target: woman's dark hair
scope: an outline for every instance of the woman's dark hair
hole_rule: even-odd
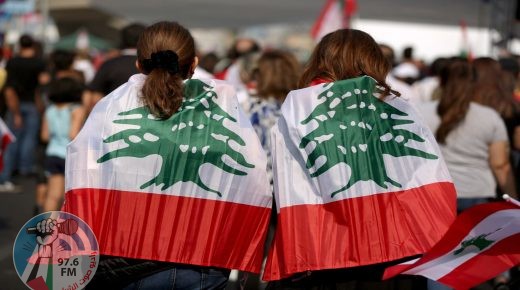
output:
[[[513,98],[514,88],[509,84],[507,76],[503,71],[498,61],[488,57],[482,57],[474,60],[473,65],[476,75],[476,80],[472,95],[474,101],[485,106],[491,107],[495,110],[505,119],[512,118],[516,110],[516,105]]]
[[[300,80],[299,87],[306,87],[315,79],[319,78],[331,81],[353,78],[365,75],[372,77],[377,81],[378,85],[383,87],[381,96],[383,97],[392,93],[400,97],[400,93],[393,91],[385,81],[387,75],[391,68],[391,66],[383,54],[379,46],[370,35],[362,31],[353,29],[341,29],[326,35],[320,42],[314,50]]]
[[[261,97],[273,97],[280,101],[283,101],[289,92],[297,88],[300,71],[300,65],[296,58],[291,53],[277,50],[274,50],[263,53],[258,60],[257,64],[257,68],[254,74],[257,84],[258,95]]]
[[[146,26],[139,23],[133,23],[124,27],[121,31],[121,48],[124,49],[132,48],[136,48],[138,41],[140,36],[146,28]]]
[[[48,97],[51,102],[59,104],[59,103],[63,103],[80,102],[82,94],[84,90],[84,86],[76,80],[72,78],[64,77],[66,78],[62,78],[54,80],[49,84],[48,93]]]
[[[29,35],[28,34],[24,34],[20,37],[19,41],[20,47],[23,48],[31,48],[35,46],[35,42],[33,38]]]
[[[71,52],[63,50],[55,50],[50,56],[53,67],[56,71],[67,70],[71,69],[74,62],[75,55]]]
[[[142,99],[144,103],[150,110],[153,115],[163,119],[168,118],[174,114],[182,104],[183,94],[183,80],[190,78],[193,72],[193,65],[196,53],[194,40],[190,33],[187,29],[175,22],[169,22],[163,21],[152,25],[143,32],[140,37],[137,46],[137,56],[140,67],[144,74],[148,75],[142,89]]]
[[[437,112],[441,120],[441,122],[436,132],[436,138],[439,143],[444,144],[449,133],[459,124],[463,121],[469,109],[471,101],[471,91],[474,80],[474,71],[468,60],[461,58],[452,58],[442,70],[440,76],[440,82],[441,94],[439,104],[437,108]]]
[[[232,60],[235,60],[245,55],[253,53],[258,52],[261,50],[260,46],[255,40],[247,38],[240,38],[235,41],[231,48],[228,52],[228,58]]]
[[[448,59],[443,57],[438,57],[440,58],[437,58],[431,63],[429,71],[431,76],[439,76],[444,66],[448,63]]]

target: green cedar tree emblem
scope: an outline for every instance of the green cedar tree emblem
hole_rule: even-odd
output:
[[[134,157],[141,158],[156,154],[162,156],[162,163],[160,171],[155,177],[139,187],[143,189],[152,185],[162,185],[161,190],[165,190],[180,181],[184,182],[191,181],[203,189],[221,196],[220,192],[205,185],[200,177],[199,170],[203,164],[210,163],[226,172],[237,175],[246,175],[247,173],[225,163],[223,159],[224,155],[228,156],[241,166],[248,168],[255,167],[246,161],[245,157],[234,148],[247,145],[239,135],[225,127],[223,123],[225,119],[235,123],[236,120],[219,106],[214,99],[218,97],[212,87],[198,80],[190,80],[185,83],[185,97],[179,111],[168,119],[164,120],[159,120],[152,115],[147,107],[141,107],[119,113],[122,118],[114,120],[114,124],[123,124],[131,126],[104,139],[105,144],[122,140],[129,145],[109,152],[97,160],[99,164],[115,158],[124,157]]]
[[[465,240],[461,242],[461,248],[460,248],[455,251],[454,250],[454,255],[458,255],[462,253],[467,248],[472,246],[476,247],[479,251],[481,251],[491,245],[491,244],[495,242],[495,241],[487,239],[487,237],[493,233],[494,233],[501,229],[501,227],[493,232],[486,234],[482,234],[476,237]]]
[[[324,85],[325,89],[318,97],[322,102],[314,108],[310,115],[301,122],[303,126],[314,120],[317,120],[318,127],[303,137],[299,146],[306,149],[308,156],[306,163],[308,170],[317,165],[317,169],[310,174],[311,177],[317,177],[339,163],[345,163],[353,169],[347,185],[333,192],[331,197],[347,189],[359,181],[367,181],[371,180],[381,187],[387,188],[385,182],[401,188],[399,183],[391,179],[387,174],[382,154],[388,154],[395,157],[408,156],[414,156],[429,159],[437,159],[436,155],[407,146],[409,140],[420,142],[426,142],[422,137],[406,129],[403,125],[414,123],[412,119],[407,119],[408,114],[377,98],[373,93],[378,90],[374,79],[365,76],[359,78],[334,82]],[[320,158],[326,158],[326,162],[315,162]]]

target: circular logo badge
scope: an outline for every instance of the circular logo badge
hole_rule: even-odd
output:
[[[28,221],[19,232],[14,243],[13,256],[14,264],[17,272],[22,281],[31,289],[46,289],[50,290],[57,289],[63,290],[72,289],[82,289],[91,281],[98,267],[99,257],[98,243],[91,229],[85,222],[75,215],[59,211],[53,211],[37,215]]]

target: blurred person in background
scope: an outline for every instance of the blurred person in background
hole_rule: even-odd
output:
[[[515,57],[500,58],[499,60],[503,73],[502,81],[504,82],[504,86],[507,93],[513,100],[513,105],[516,110],[515,117],[513,118],[514,122],[506,122],[511,144],[511,160],[514,172],[517,191],[520,187],[520,126],[518,126],[520,98],[519,80],[520,72],[520,66]]]
[[[270,141],[270,129],[277,121],[280,114],[281,105],[290,91],[297,89],[299,79],[301,71],[301,67],[298,61],[294,55],[288,52],[277,50],[265,52],[258,58],[256,66],[252,73],[252,80],[255,93],[250,96],[248,113],[252,124],[259,137],[263,147],[268,157],[268,174],[272,183]]]
[[[503,70],[499,62],[489,57],[481,57],[474,60],[473,64],[476,74],[476,83],[473,91],[474,101],[482,105],[492,108],[499,113],[506,126],[508,137],[510,141],[510,153],[511,169],[513,173],[514,181],[517,190],[520,185],[520,155],[519,151],[520,147],[520,104],[514,99],[515,79],[514,75]],[[497,191],[497,196],[501,196],[504,192],[499,187]]]
[[[225,67],[219,71],[215,73],[215,77],[227,81],[237,88],[239,88],[244,85],[240,77],[240,72],[239,65],[237,65],[237,61],[243,57],[251,53],[257,53],[261,51],[261,47],[255,40],[247,38],[240,38],[235,41],[233,45],[230,49],[228,53],[227,58],[221,61]]]
[[[513,88],[513,97],[516,102],[520,102],[520,65],[518,61],[517,57],[512,56],[508,57],[505,57],[498,59],[503,72],[507,75],[507,80],[509,83],[509,89]]]
[[[474,70],[467,60],[459,58],[452,58],[441,73],[441,96],[440,100],[424,103],[417,107],[425,120],[435,134],[455,184],[458,196],[458,211],[460,212],[472,206],[485,202],[489,199],[495,198],[495,192],[497,184],[503,192],[516,196],[515,188],[509,160],[509,144],[506,126],[499,114],[493,109],[474,102]]]
[[[410,85],[405,82],[398,79],[392,75],[392,70],[387,74],[386,82],[394,89],[400,93],[402,98],[411,102],[414,103],[418,101],[418,98]],[[391,66],[393,68],[395,64],[395,57],[394,50],[389,46],[385,44],[378,44],[381,50],[387,61]]]
[[[262,53],[256,52],[245,55],[239,58],[234,65],[238,68],[239,77],[240,79],[241,85],[235,86],[237,97],[239,103],[246,113],[250,110],[250,98],[257,94],[256,87],[256,82],[254,78],[254,75],[258,65],[258,60]]]
[[[440,76],[440,72],[445,64],[447,63],[447,58],[436,58],[431,64],[429,69],[428,76],[414,83],[412,87],[417,97],[417,101],[420,102],[430,101],[439,98],[440,91],[439,90]]]
[[[73,63],[73,69],[77,70],[83,73],[83,75],[85,79],[85,83],[89,83],[93,80],[95,73],[96,72],[90,56],[87,51],[83,50],[79,50],[78,52],[77,50],[76,56]]]
[[[36,55],[35,42],[31,36],[27,35],[22,35],[19,40],[20,48],[19,54],[8,61],[6,65],[7,77],[4,93],[7,109],[6,120],[7,124],[15,136],[17,141],[8,146],[4,155],[4,168],[0,175],[0,191],[12,191],[17,189],[11,181],[13,171],[17,169],[20,174],[25,175],[34,173],[34,154],[38,140],[38,134],[40,127],[40,114],[43,110],[43,103],[37,87],[46,80],[45,65],[44,61]]]
[[[84,86],[85,84],[85,78],[83,72],[74,68],[75,54],[72,52],[64,50],[55,50],[49,55],[50,63],[50,79],[54,81],[66,78],[74,79],[75,81]],[[38,161],[40,165],[37,174],[37,183],[35,197],[35,204],[34,213],[36,214],[40,212],[44,209],[44,205],[48,196],[49,172],[47,168],[46,154],[45,150],[38,150]],[[48,86],[42,88],[42,98],[46,108],[46,112],[54,112],[56,108],[48,106],[54,102],[49,95],[51,93]],[[49,142],[49,138],[40,138],[41,141],[46,144]],[[76,103],[81,100],[83,90],[80,90],[79,100],[74,100]],[[45,113],[43,120],[44,124],[46,122],[45,118],[47,117]],[[56,192],[55,186],[49,190]],[[54,185],[57,183],[53,181],[52,184]],[[47,127],[42,125],[42,129]],[[40,137],[42,136],[42,132],[40,132]],[[56,140],[52,143],[55,144]]]
[[[64,196],[65,188],[64,178],[66,149],[67,145],[79,132],[83,124],[85,117],[85,111],[80,102],[84,85],[75,78],[69,76],[57,78],[49,84],[48,95],[51,105],[46,109],[42,123],[41,134],[41,138],[44,142],[48,142],[44,169],[47,180],[47,193],[43,205],[43,212],[59,210]]]
[[[264,150],[267,155],[267,172],[272,189],[272,168],[271,153],[270,130],[276,123],[281,113],[281,106],[287,95],[291,90],[297,89],[299,79],[301,71],[301,67],[297,59],[292,53],[280,50],[273,50],[258,54],[254,54],[245,58],[252,57],[247,67],[242,67],[241,72],[241,76],[248,89],[248,101],[246,111],[248,113],[250,121],[258,136]],[[276,206],[273,201],[270,223],[270,227],[264,249],[264,258],[267,254],[267,251],[274,234],[276,223]],[[252,283],[261,282],[257,279],[249,279],[246,287],[253,287]],[[259,284],[254,286],[258,289]],[[267,285],[261,284],[260,287]]]
[[[7,79],[7,72],[4,66],[0,64],[0,91],[2,90],[4,86]],[[4,60],[4,49],[0,48],[0,62],[1,64]]]
[[[420,71],[418,66],[419,62],[413,59],[413,47],[406,47],[403,51],[403,56],[401,62],[394,67],[392,71],[392,75],[401,81],[405,82],[409,85],[411,85],[417,80],[421,77]]]
[[[492,108],[500,114],[506,125],[508,136],[513,150],[515,148],[519,149],[518,145],[520,137],[520,108],[518,103],[513,99],[514,89],[514,85],[512,77],[502,70],[499,62],[489,57],[482,57],[474,60],[473,64],[476,74],[476,79],[475,86],[473,90],[474,101],[478,103]]]
[[[67,77],[74,79],[80,83],[85,83],[85,78],[83,72],[73,68],[75,58],[75,54],[71,52],[63,50],[57,50],[52,52],[50,56],[51,63],[51,67],[53,79],[58,79]]]
[[[195,69],[194,73],[192,77],[192,78],[197,79],[214,79],[214,75],[208,71],[199,64]],[[201,57],[199,51],[196,56],[200,59]]]
[[[509,147],[508,136],[505,124],[500,115],[492,106],[479,104],[484,99],[492,96],[500,104],[498,87],[487,87],[478,81],[475,75],[475,70],[467,60],[460,58],[453,58],[448,61],[440,76],[440,100],[421,104],[418,108],[436,136],[453,179],[457,190],[457,209],[459,213],[475,205],[483,203],[495,198],[497,185],[501,191],[516,197],[516,191],[509,156]],[[429,290],[451,289],[439,283],[429,280]],[[475,62],[475,67],[492,63],[487,59]],[[507,278],[499,277],[497,281],[505,282]],[[482,70],[481,77],[487,74]]]
[[[89,94],[85,94],[83,102],[89,110],[102,98],[127,81],[130,76],[139,73],[135,65],[137,59],[136,48],[139,37],[146,27],[141,24],[134,23],[129,25],[122,29],[121,34],[121,50],[119,55],[108,60],[103,63],[97,72],[92,81],[88,86]]]
[[[218,63],[220,60],[217,54],[213,52],[209,52],[200,57],[199,67],[200,67],[207,71],[208,73],[213,74],[215,73],[215,68]]]

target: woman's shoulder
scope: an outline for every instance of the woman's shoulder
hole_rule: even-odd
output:
[[[488,106],[483,105],[475,102],[471,102],[470,105],[468,113],[479,115],[480,115],[485,118],[487,118],[485,116],[498,119],[502,119],[501,118],[498,112],[494,109]]]
[[[233,96],[237,94],[237,90],[236,90],[235,86],[224,80],[212,79],[189,79],[185,81],[185,85],[188,86],[204,86],[206,90],[212,90],[216,91],[219,95],[233,95]]]

